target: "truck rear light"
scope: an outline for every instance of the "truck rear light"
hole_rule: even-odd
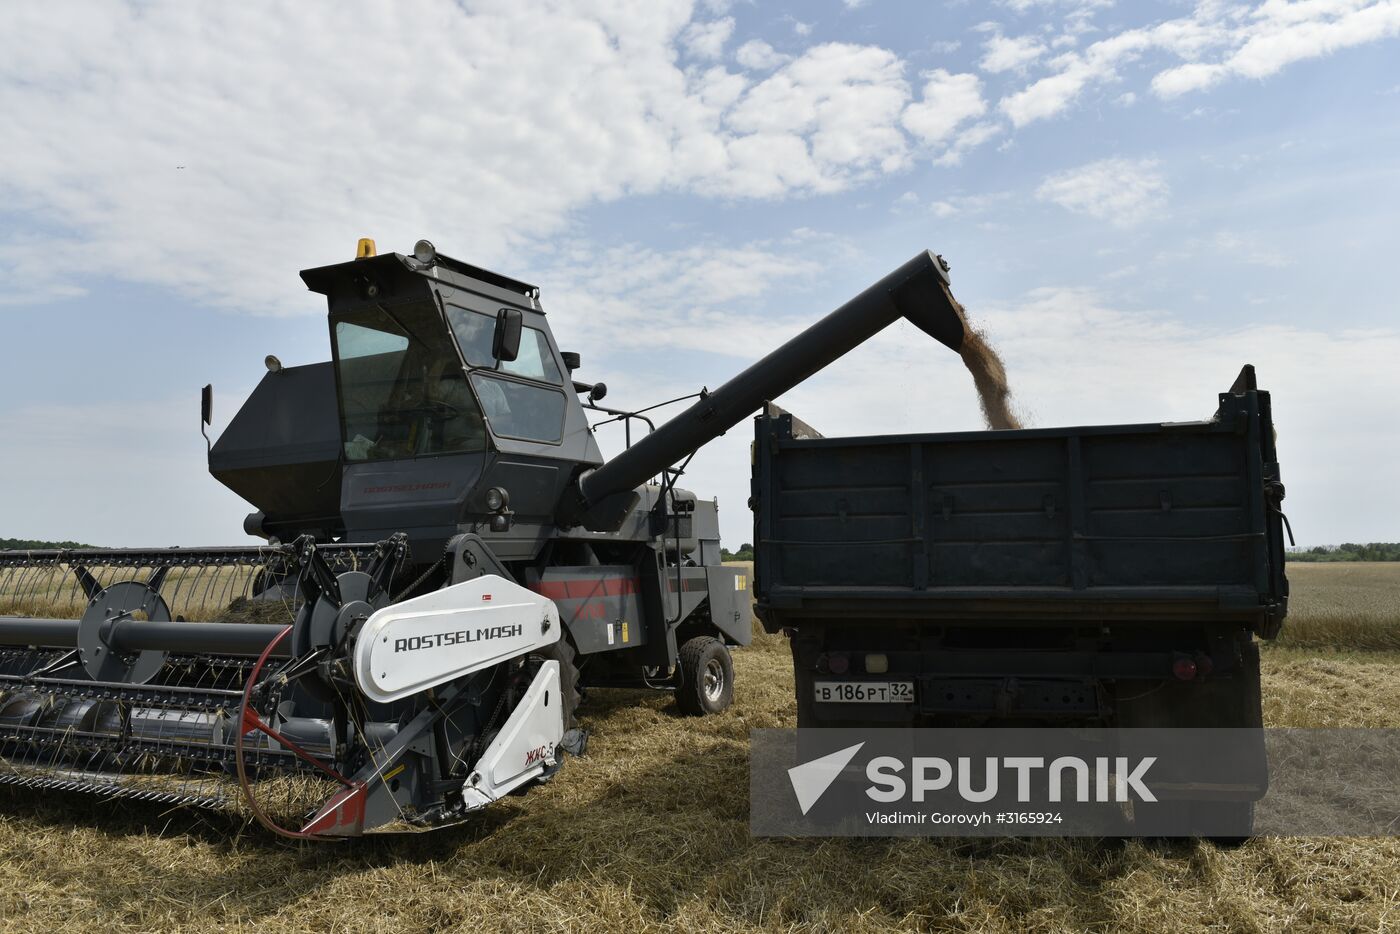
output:
[[[831,673],[839,675],[847,673],[850,668],[850,660],[849,656],[843,653],[832,653],[827,658],[828,666]]]
[[[1198,677],[1204,678],[1210,675],[1213,670],[1213,660],[1208,654],[1202,653],[1198,653],[1194,658]]]
[[[889,671],[888,656],[882,653],[871,653],[864,656],[864,666],[866,673],[873,674],[883,674]]]
[[[1183,681],[1189,681],[1194,680],[1197,674],[1197,665],[1196,661],[1189,657],[1181,656],[1175,660],[1172,667],[1172,671],[1175,677]]]

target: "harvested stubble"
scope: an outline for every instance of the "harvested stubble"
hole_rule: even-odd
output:
[[[0,792],[0,928],[90,930],[462,931],[790,931],[1077,931],[1376,931],[1400,923],[1400,840],[1260,839],[1228,851],[1198,842],[1162,845],[1114,841],[997,840],[795,841],[752,839],[747,830],[747,736],[751,728],[789,726],[794,716],[789,657],[782,639],[765,636],[736,656],[738,687],[735,708],[717,719],[687,720],[675,716],[666,697],[596,690],[583,714],[593,734],[587,758],[569,761],[557,781],[522,798],[509,798],[461,828],[418,837],[378,838],[332,847],[289,847],[234,822],[151,808]],[[1318,684],[1309,653],[1275,648],[1265,653],[1267,720],[1277,725],[1400,725],[1400,691],[1376,689],[1400,680],[1400,654],[1329,655],[1336,676]]]

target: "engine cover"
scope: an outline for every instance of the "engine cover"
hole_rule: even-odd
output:
[[[499,576],[487,575],[377,610],[363,625],[353,651],[354,672],[360,690],[377,703],[394,701],[451,681],[475,671],[555,643],[562,633],[558,609],[552,601]]]

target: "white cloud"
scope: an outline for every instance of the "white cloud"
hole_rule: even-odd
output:
[[[1018,128],[1034,121],[1054,116],[1065,110],[1089,84],[1112,80],[1116,74],[1115,69],[1120,62],[1137,56],[1151,43],[1144,31],[1134,30],[1094,43],[1082,52],[1067,52],[1051,60],[1050,65],[1058,71],[999,101],[999,108]]]
[[[948,40],[940,40],[930,43],[929,50],[937,54],[950,54],[958,50],[961,46],[961,40],[950,39]]]
[[[920,199],[917,193],[912,191],[906,191],[895,199],[892,210],[899,212],[916,207],[920,204]]]
[[[722,57],[724,47],[734,32],[735,22],[732,17],[726,17],[715,21],[691,23],[682,35],[682,43],[692,57],[714,60]]]
[[[814,47],[752,88],[725,118],[725,125],[743,136],[729,147],[733,168],[739,180],[771,178],[775,194],[779,185],[808,187],[820,191],[840,187],[835,182],[845,175],[899,170],[909,163],[907,142],[896,123],[910,93],[899,58],[892,53],[875,47],[830,43]]]
[[[1294,62],[1326,55],[1341,49],[1400,35],[1400,0],[1267,0],[1252,10],[1218,2],[1201,2],[1190,15],[1124,31],[1089,45],[1081,52],[1068,52],[1050,61],[1052,73],[1003,98],[998,105],[1017,127],[1061,114],[1088,88],[1120,80],[1120,70],[1153,50],[1180,58],[1182,63],[1158,71],[1150,83],[1157,96],[1168,98],[1212,86],[1231,76],[1264,78]]]
[[[966,153],[995,138],[1003,132],[1003,126],[992,122],[980,122],[959,131],[953,143],[933,160],[934,164],[942,166],[955,166],[960,164]]]
[[[997,205],[1003,203],[1011,197],[1011,193],[1006,191],[999,191],[973,195],[955,194],[930,202],[926,208],[937,218],[942,219],[962,215],[976,215],[983,214]],[[899,200],[907,206],[916,206],[920,202],[915,192],[908,192]]]
[[[978,117],[986,112],[987,106],[982,96],[980,79],[971,73],[953,74],[942,68],[924,73],[925,82],[920,102],[908,106],[901,119],[904,127],[926,144],[935,145],[945,143],[965,121]]]
[[[755,39],[744,43],[737,51],[735,57],[739,64],[745,68],[755,70],[770,70],[790,60],[791,56],[776,52],[773,47],[766,42]]]
[[[1229,53],[1219,61],[1211,63],[1191,62],[1159,73],[1152,81],[1153,92],[1168,98],[1212,86],[1228,77],[1265,78],[1298,61],[1329,55],[1339,50],[1400,35],[1400,2],[1363,3],[1358,0],[1332,0],[1328,2],[1287,3],[1280,0],[1266,0],[1233,35]]]
[[[1138,222],[1164,206],[1169,189],[1168,183],[1158,170],[1155,160],[1106,159],[1048,176],[1036,190],[1036,196],[1039,200],[1052,202],[1070,211],[1083,214],[1121,226],[1127,226]]]
[[[984,54],[979,64],[983,71],[994,73],[1023,69],[1043,55],[1045,51],[1045,45],[1035,36],[1007,37],[998,33],[991,36],[984,44]]]
[[[373,235],[384,249],[401,249],[425,235],[452,252],[489,265],[560,232],[579,208],[600,201],[673,190],[727,198],[765,198],[839,190],[907,167],[940,133],[938,116],[916,109],[901,123],[914,96],[900,56],[879,47],[842,43],[817,44],[786,63],[749,44],[744,59],[762,57],[776,69],[760,81],[722,67],[680,67],[679,47],[701,57],[721,53],[733,30],[727,18],[695,25],[688,0],[613,0],[593,8],[561,8],[549,0],[481,0],[467,12],[448,0],[424,0],[409,17],[366,1],[329,20],[304,5],[284,10],[274,31],[256,10],[236,3],[196,12],[177,0],[137,5],[95,1],[56,8],[16,7],[0,34],[0,107],[8,120],[0,192],[11,216],[29,219],[83,264],[54,275],[40,244],[3,244],[6,284],[22,283],[26,300],[75,294],[89,276],[115,276],[169,287],[198,301],[258,312],[320,311],[315,299],[287,286],[298,267],[342,258],[358,236]],[[960,115],[985,104],[948,97]]]

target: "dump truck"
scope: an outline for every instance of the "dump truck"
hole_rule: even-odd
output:
[[[1283,501],[1269,393],[1258,389],[1254,369],[1246,365],[1207,420],[1192,422],[830,438],[772,405],[756,418],[752,478],[756,608],[766,630],[790,636],[799,727],[1033,725],[1261,728],[1259,639],[1276,638],[1287,612]],[[1253,785],[1217,807],[1236,810],[1239,827],[1267,784],[1261,734],[1256,751]]]
[[[902,317],[956,351],[965,332],[942,259],[925,251],[658,427],[643,411],[603,407],[607,387],[575,378],[582,360],[557,346],[535,286],[447,256],[423,240],[409,254],[382,254],[363,240],[354,260],[302,271],[304,284],[327,299],[331,360],[292,368],[269,355],[266,374],[208,452],[210,474],[253,506],[243,526],[257,544],[210,548],[61,550],[0,553],[0,783],[210,807],[242,802],[271,832],[302,840],[446,826],[551,777],[585,742],[575,717],[582,688],[621,686],[671,691],[686,714],[717,713],[733,701],[732,647],[748,644],[753,630],[745,577],[721,564],[717,504],[678,486],[692,453],[782,393]],[[605,460],[593,429],[620,420],[635,441]],[[212,424],[213,391],[206,386],[201,399],[202,431]]]

